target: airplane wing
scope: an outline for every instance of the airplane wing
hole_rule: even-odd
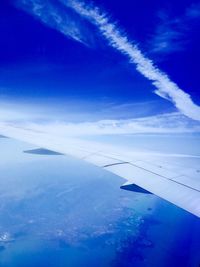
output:
[[[77,158],[82,159],[117,175],[125,179],[126,181],[122,188],[135,191],[152,193],[199,217],[200,217],[200,157],[187,155],[167,155],[152,153],[143,153],[131,151],[131,152],[122,147],[114,147],[99,143],[76,139],[68,138],[41,131],[37,131],[30,128],[19,127],[9,124],[0,124],[0,133],[3,135],[36,145],[41,154],[42,148],[48,149],[54,153],[67,154]]]

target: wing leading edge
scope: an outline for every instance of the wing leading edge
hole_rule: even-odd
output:
[[[133,184],[144,189],[144,192],[150,192],[160,197],[197,216],[200,217],[200,171],[196,168],[188,168],[184,166],[179,166],[175,164],[167,164],[160,159],[160,157],[154,157],[154,162],[148,162],[148,155],[140,155],[127,153],[125,149],[120,148],[120,149],[110,147],[97,143],[73,139],[67,139],[63,137],[52,135],[48,133],[35,131],[29,128],[30,129],[16,127],[3,124],[5,125],[0,125],[0,130],[3,135],[33,144],[39,147],[55,151],[62,154],[67,154],[86,161],[115,174],[125,179],[129,185]]]

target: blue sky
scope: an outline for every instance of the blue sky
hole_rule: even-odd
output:
[[[10,102],[13,107],[25,103],[27,109],[33,110],[34,106],[54,106],[53,111],[60,108],[60,112],[83,114],[81,120],[86,121],[91,119],[90,113],[99,113],[94,119],[126,119],[170,113],[179,112],[196,121],[200,120],[200,91],[199,86],[200,82],[199,69],[200,55],[199,51],[200,39],[198,32],[200,24],[200,1],[136,1],[126,0],[122,2],[113,0],[88,2],[53,0],[20,0],[6,1],[2,0],[0,4],[0,32],[1,36],[0,51],[0,87],[1,103]],[[118,44],[113,43],[113,32],[105,33],[105,28],[101,29],[101,23],[95,15],[106,18],[103,28],[114,24],[114,34],[118,31]],[[132,45],[136,52],[132,57],[127,51],[128,45]],[[141,52],[142,58],[137,62],[136,56],[137,51]],[[146,69],[150,58],[153,69]],[[124,38],[128,41],[119,47],[119,42]],[[153,82],[157,85],[152,85],[151,75],[157,75]],[[164,73],[168,75],[165,81],[166,76],[160,78]]]

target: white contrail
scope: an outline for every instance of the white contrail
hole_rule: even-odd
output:
[[[128,39],[128,37],[124,34],[121,31],[116,24],[111,22],[106,14],[102,12],[96,7],[88,6],[81,2],[74,0],[64,1],[66,0],[59,0],[63,3],[74,10],[79,14],[97,26],[102,34],[108,41],[111,46],[118,50],[125,55],[129,56],[130,62],[136,64],[137,69],[143,76],[152,81],[153,84],[156,88],[155,93],[160,96],[174,103],[178,110],[179,110],[185,115],[195,120],[200,121],[200,106],[196,105],[192,100],[189,94],[186,93],[181,89],[164,73],[156,67],[150,59],[146,58],[134,43]]]

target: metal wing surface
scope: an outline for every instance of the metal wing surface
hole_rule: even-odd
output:
[[[125,189],[132,185],[142,189],[141,192],[149,192],[154,194],[199,217],[200,217],[200,171],[199,169],[200,157],[187,155],[168,155],[152,153],[146,153],[135,151],[127,151],[127,149],[122,147],[115,147],[99,143],[76,139],[69,138],[65,138],[62,136],[52,135],[51,133],[36,131],[30,128],[17,127],[10,124],[0,124],[0,133],[9,137],[13,138],[36,145],[39,148],[44,148],[58,153],[67,154],[86,161],[124,178],[127,182],[121,187]]]

